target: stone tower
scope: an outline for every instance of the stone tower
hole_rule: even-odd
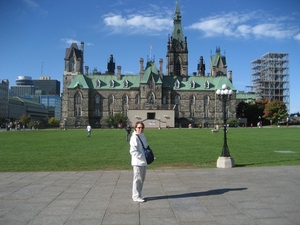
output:
[[[176,3],[176,7],[173,22],[173,32],[171,38],[170,36],[168,40],[167,51],[167,64],[166,68],[168,77],[169,76],[184,76],[184,77],[188,76],[188,56],[187,39],[188,38],[184,37],[181,23],[181,16],[180,9],[178,1]]]
[[[81,42],[81,49],[79,49],[77,43],[72,43],[70,47],[71,48],[66,48],[65,58],[64,59],[65,63],[65,67],[63,77],[63,83],[62,104],[62,118],[61,116],[62,124],[64,119],[69,117],[68,112],[70,108],[69,101],[69,93],[68,88],[74,78],[79,74],[83,74],[83,70],[84,42]]]

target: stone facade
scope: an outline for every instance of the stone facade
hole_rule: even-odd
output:
[[[179,6],[177,1],[174,17],[174,31],[167,43],[166,73],[163,72],[163,59],[159,59],[159,68],[157,68],[154,61],[148,60],[144,66],[144,59],[139,59],[139,74],[133,75],[122,75],[121,66],[117,66],[117,73],[115,73],[115,64],[113,55],[110,56],[106,72],[102,74],[96,70],[89,74],[87,65],[83,68],[84,43],[82,41],[80,50],[75,42],[66,50],[65,67],[63,78],[62,111],[62,122],[67,128],[85,127],[89,124],[93,127],[105,126],[104,120],[110,115],[117,113],[122,113],[128,117],[128,122],[134,125],[137,120],[145,121],[146,126],[156,128],[165,126],[172,127],[187,127],[189,123],[194,126],[211,127],[222,122],[222,110],[221,103],[216,96],[216,90],[221,88],[224,83],[233,91],[232,99],[227,106],[227,114],[229,118],[235,118],[236,104],[236,90],[232,83],[232,71],[227,72],[226,58],[220,54],[220,48],[216,49],[216,54],[210,57],[210,75],[205,75],[205,65],[201,55],[197,73],[188,76],[188,54],[187,37],[184,37],[181,25],[181,18]]]

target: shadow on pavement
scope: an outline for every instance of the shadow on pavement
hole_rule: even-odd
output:
[[[246,188],[224,188],[222,189],[216,189],[207,191],[199,192],[195,192],[182,194],[170,195],[162,196],[158,196],[146,197],[145,200],[150,201],[163,199],[180,198],[196,197],[203,196],[218,195],[223,194],[227,192],[234,191],[242,191],[248,189]]]

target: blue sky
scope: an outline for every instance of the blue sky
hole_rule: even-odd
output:
[[[15,81],[18,76],[30,76],[34,79],[38,79],[41,75],[62,81],[64,66],[65,49],[70,46],[72,42],[85,42],[85,55],[84,64],[92,70],[96,67],[98,71],[105,72],[110,54],[114,55],[116,66],[122,66],[122,74],[138,74],[139,68],[139,59],[144,58],[145,62],[150,54],[150,45],[154,46],[150,55],[155,57],[157,67],[159,58],[163,58],[165,67],[168,35],[172,34],[173,17],[176,4],[176,0],[82,0],[5,0],[0,2],[0,41],[1,45],[0,56],[0,79],[9,79],[11,85],[15,85]],[[221,53],[226,55],[228,70],[233,70],[233,84],[238,90],[247,91],[246,86],[251,85],[251,61],[260,57],[267,52],[289,52],[290,66],[290,113],[300,111],[300,93],[298,88],[300,81],[300,1],[296,0],[199,0],[179,0],[182,18],[183,33],[187,37],[189,52],[189,75],[196,71],[199,58],[203,55],[206,65],[206,73],[209,73],[209,56],[214,54],[217,46],[221,48]]]

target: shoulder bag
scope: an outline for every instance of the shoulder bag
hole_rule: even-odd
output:
[[[153,152],[150,147],[149,145],[147,148],[145,148],[143,143],[139,136],[137,134],[137,136],[139,139],[143,147],[145,153],[147,164],[151,164],[154,160],[155,158]]]

